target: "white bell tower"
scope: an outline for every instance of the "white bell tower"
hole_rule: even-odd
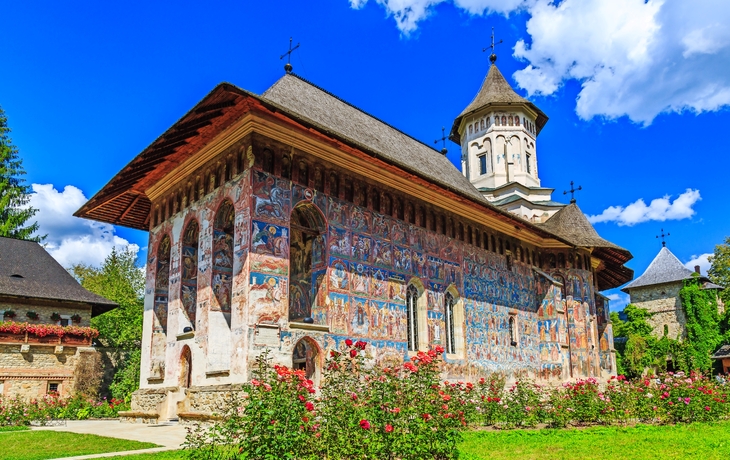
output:
[[[493,52],[490,56],[490,69],[477,95],[455,120],[449,138],[461,146],[462,156],[462,172],[479,191],[493,204],[534,222],[543,222],[565,205],[551,201],[552,189],[541,187],[538,172],[536,138],[549,118],[535,105],[517,94],[505,79],[495,64],[496,56]]]

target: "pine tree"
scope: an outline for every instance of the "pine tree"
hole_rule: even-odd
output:
[[[38,223],[26,224],[36,213],[37,209],[27,206],[30,199],[31,188],[25,184],[22,177],[25,173],[17,149],[13,144],[9,136],[10,130],[7,124],[7,118],[1,106],[0,108],[0,236],[22,239],[40,242],[44,237],[32,236],[38,229]]]

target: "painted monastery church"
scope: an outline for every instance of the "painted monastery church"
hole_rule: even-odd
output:
[[[461,172],[443,154],[289,71],[260,96],[223,82],[119,172],[75,215],[149,232],[141,383],[127,420],[150,421],[179,417],[182,421],[207,417],[232,386],[247,381],[253,360],[267,349],[278,363],[303,369],[317,381],[329,350],[339,347],[347,337],[366,340],[374,364],[401,362],[415,352],[439,345],[445,347],[446,378],[473,379],[495,372],[556,382],[590,376],[605,379],[615,374],[615,355],[607,301],[598,291],[618,287],[634,277],[625,264],[632,254],[600,237],[574,202],[568,205],[551,201],[551,189],[539,186],[536,139],[549,118],[531,102],[517,95],[493,62],[477,96],[455,120],[449,138],[462,147]]]

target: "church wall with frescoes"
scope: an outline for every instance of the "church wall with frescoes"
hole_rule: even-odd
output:
[[[424,307],[418,326],[421,349],[446,344],[451,335],[463,338],[446,357],[445,375],[452,378],[476,378],[493,372],[547,380],[606,376],[612,372],[612,338],[598,335],[593,275],[586,252],[546,250],[451,215],[446,211],[310,159],[302,153],[260,137],[250,137],[240,141],[184,181],[179,192],[161,197],[155,205],[161,215],[152,219],[149,248],[159,248],[166,238],[170,241],[166,304],[167,312],[166,337],[144,351],[150,355],[143,366],[143,383],[171,385],[180,371],[179,352],[186,343],[192,351],[192,386],[245,381],[249,365],[263,350],[269,350],[277,362],[291,366],[295,348],[306,340],[307,369],[323,364],[326,350],[337,348],[347,337],[367,340],[372,358],[379,363],[403,362],[414,351],[408,349],[409,319],[405,293],[410,283],[416,285]],[[157,318],[164,295],[160,250],[149,251],[147,295]],[[446,292],[454,299],[452,317],[458,320],[447,329]],[[611,334],[604,321],[602,334]],[[161,328],[158,322],[149,327],[151,331]]]

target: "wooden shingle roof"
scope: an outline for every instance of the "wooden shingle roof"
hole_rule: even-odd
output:
[[[0,237],[0,296],[50,300],[90,304],[94,316],[115,308],[117,304],[84,288],[38,243],[10,238]]]

